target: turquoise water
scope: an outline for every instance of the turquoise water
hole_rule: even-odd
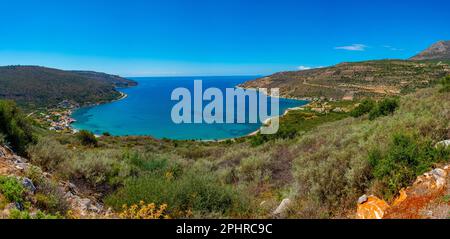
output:
[[[140,83],[137,87],[118,89],[129,96],[122,100],[96,106],[82,108],[74,112],[72,117],[78,121],[72,125],[74,128],[88,130],[96,134],[101,134],[105,132],[118,136],[135,135],[146,135],[161,139],[165,138],[183,140],[193,139],[198,140],[210,140],[234,138],[247,135],[259,129],[262,123],[230,124],[176,124],[172,122],[171,115],[172,107],[179,102],[171,100],[171,94],[174,88],[182,87],[193,90],[194,80],[203,80],[203,89],[214,87],[222,89],[224,93],[226,88],[232,88],[239,84],[257,78],[249,76],[234,76],[232,77],[162,77],[140,78],[130,78]],[[308,102],[289,99],[280,99],[280,112],[275,112],[270,115],[278,115],[285,112],[289,108],[305,105]]]

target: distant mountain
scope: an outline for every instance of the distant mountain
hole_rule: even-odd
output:
[[[409,59],[412,60],[450,60],[450,41],[439,41],[431,46],[427,49],[415,56]]]
[[[450,68],[447,64],[432,62],[421,62],[398,60],[382,60],[378,61],[373,61],[349,63],[343,63],[330,67],[299,71],[283,72],[277,73],[273,75],[247,82],[239,86],[246,88],[280,88],[280,96],[298,98],[309,98],[324,97],[338,99],[349,99],[365,97],[369,96],[380,97],[387,95],[396,95],[413,91],[417,88],[422,88],[433,84],[450,73]]]
[[[0,68],[0,99],[8,99],[16,101],[20,105],[30,107],[54,106],[64,100],[70,100],[78,103],[82,105],[110,101],[118,98],[122,95],[114,88],[117,86],[130,86],[135,85],[135,83],[117,76],[113,76],[102,73],[65,71],[56,69],[34,66],[5,66]]]

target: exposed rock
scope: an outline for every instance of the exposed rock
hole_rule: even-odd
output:
[[[395,206],[399,205],[405,201],[408,197],[408,195],[405,189],[401,189],[400,191],[400,195],[395,199],[392,205]]]
[[[33,183],[32,180],[31,180],[28,178],[24,178],[22,181],[22,185],[32,193],[34,194],[36,190],[36,188]]]
[[[23,164],[28,163],[28,160],[19,156],[15,155],[13,155],[12,159],[15,164]]]
[[[24,205],[20,202],[15,202],[14,204],[15,208],[19,210],[19,211],[23,211],[25,209]]]
[[[450,140],[445,140],[443,141],[439,142],[435,145],[438,147],[439,146],[449,147],[450,145]]]
[[[358,200],[358,204],[362,204],[368,201],[368,196],[366,195],[361,196]]]
[[[361,204],[358,205],[357,214],[357,218],[360,219],[382,219],[384,216],[386,211],[389,207],[389,205],[383,200],[382,200],[375,196],[371,195],[372,196],[368,196],[366,201]]]
[[[91,200],[86,198],[82,199],[79,199],[78,202],[79,205],[81,210],[85,211],[89,210],[89,209],[91,205]]]
[[[273,216],[277,218],[285,218],[289,207],[291,203],[291,200],[287,198],[288,199],[284,199],[281,203],[276,209],[273,213]]]
[[[70,182],[63,182],[61,183],[64,188],[65,191],[68,191],[76,195],[80,193],[79,192],[77,186]]]
[[[436,185],[437,189],[439,189],[443,188],[446,184],[446,180],[447,172],[445,170],[441,169],[437,168],[439,169],[434,169],[431,173],[435,180]]]

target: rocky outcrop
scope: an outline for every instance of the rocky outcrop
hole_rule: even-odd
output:
[[[73,218],[113,218],[115,217],[111,210],[112,209],[107,209],[93,197],[81,194],[75,185],[67,181],[59,181],[58,186],[61,191],[64,192],[64,199],[68,202],[70,214],[69,216]],[[32,194],[36,191],[36,187],[31,179],[24,177],[26,170],[32,166],[27,159],[16,155],[9,150],[1,146],[0,147],[0,176],[16,177],[21,181],[23,186]],[[7,205],[3,210],[0,210],[0,218],[7,218],[11,210],[15,208],[20,209],[20,205],[16,205],[15,202]],[[50,180],[58,180],[48,173],[43,173],[42,176]],[[35,208],[31,208],[31,213],[37,209]],[[0,201],[1,199],[1,193],[0,195]]]

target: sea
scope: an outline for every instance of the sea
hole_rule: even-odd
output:
[[[177,88],[186,88],[192,92],[192,102],[194,97],[194,80],[202,80],[203,90],[213,87],[222,90],[225,99],[225,89],[235,87],[244,82],[258,78],[258,76],[217,76],[213,77],[150,77],[128,78],[137,82],[139,86],[117,89],[128,96],[123,99],[105,104],[80,108],[71,115],[77,121],[71,125],[78,130],[87,130],[99,135],[106,132],[115,136],[149,136],[160,139],[189,140],[221,140],[242,137],[258,130],[262,125],[264,119],[260,119],[255,123],[250,123],[247,119],[246,123],[236,123],[231,124],[217,123],[210,124],[206,123],[177,124],[173,122],[171,115],[173,106],[180,101],[171,100],[172,91]],[[282,115],[290,108],[299,107],[308,103],[308,101],[279,98],[279,112],[269,112],[270,116]],[[249,108],[247,104],[244,110],[248,120]],[[203,106],[204,107],[211,101],[204,101]],[[200,112],[191,112],[192,116]],[[237,111],[239,107],[235,107],[236,116]]]

